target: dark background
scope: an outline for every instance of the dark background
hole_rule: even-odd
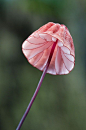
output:
[[[23,42],[30,34],[41,26],[51,21],[56,23],[65,24],[68,28],[73,38],[74,42],[76,58],[75,63],[75,67],[70,74],[61,76],[61,75],[54,76],[52,75],[46,74],[39,93],[21,129],[22,130],[86,130],[86,0],[0,0],[0,130],[15,130],[29,102],[35,90],[39,80],[42,72],[38,70],[29,64],[23,54],[21,47]]]

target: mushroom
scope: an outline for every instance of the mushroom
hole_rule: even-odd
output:
[[[47,73],[54,75],[63,75],[67,74],[74,68],[75,62],[75,52],[73,42],[73,40],[71,36],[69,31],[65,25],[51,22],[48,23],[41,27],[30,35],[23,43],[22,45],[22,49],[23,53],[27,59],[30,64],[42,71],[43,71],[43,73],[41,77],[37,87],[33,96],[22,118],[16,130],[19,130],[23,123],[34,101],[37,95],[40,88],[45,75]]]

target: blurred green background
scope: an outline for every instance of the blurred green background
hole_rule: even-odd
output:
[[[21,47],[23,42],[30,34],[41,26],[51,21],[56,23],[65,24],[68,28],[72,36],[74,41],[75,51],[76,56],[75,67],[71,73],[67,75],[60,76],[60,75],[55,76],[47,74],[45,77],[38,95],[21,129],[22,130],[86,130],[86,0],[0,0],[0,130],[15,130],[29,102],[35,90],[39,80],[42,72],[38,70],[29,64],[26,59],[22,53]]]

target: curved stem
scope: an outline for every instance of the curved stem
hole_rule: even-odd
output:
[[[33,95],[33,97],[32,97],[30,102],[25,112],[18,125],[16,129],[16,130],[20,130],[21,127],[28,113],[29,112],[32,105],[38,93],[44,78],[49,66],[50,62],[52,58],[55,47],[57,43],[57,41],[55,42],[54,43],[51,50],[48,60],[47,65],[46,65],[42,75],[36,89]]]

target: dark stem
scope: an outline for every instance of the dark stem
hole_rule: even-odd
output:
[[[52,58],[55,47],[57,43],[57,41],[55,42],[54,43],[51,49],[51,50],[48,60],[48,61],[46,65],[42,75],[39,82],[37,87],[31,100],[25,112],[18,125],[16,129],[16,130],[20,130],[21,127],[28,113],[29,112],[32,105],[38,93],[41,86],[43,80],[48,69],[50,62]]]

